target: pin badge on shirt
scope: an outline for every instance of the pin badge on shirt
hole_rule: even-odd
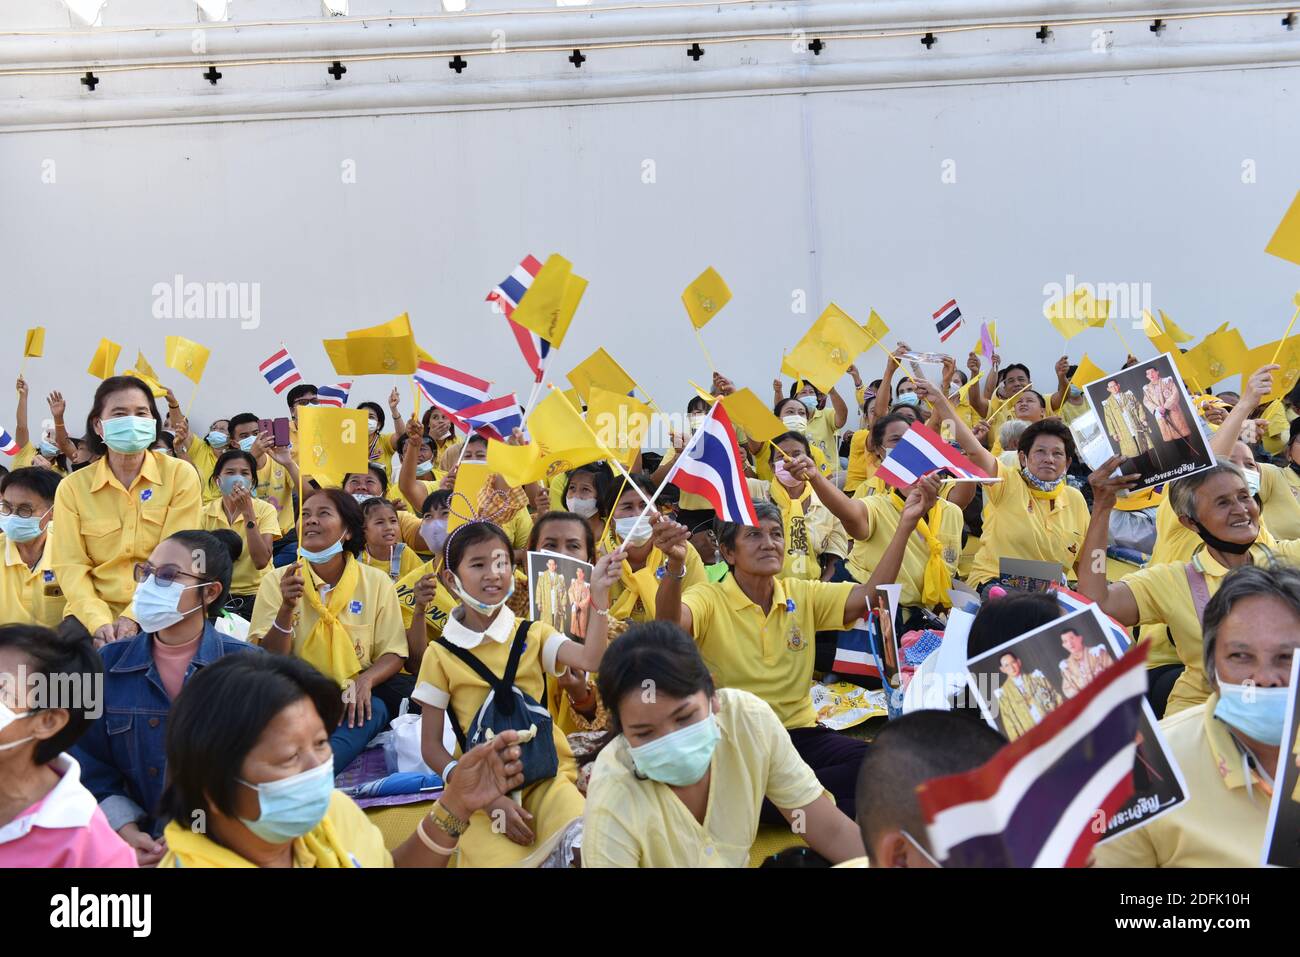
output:
[[[43,581],[47,583],[52,582],[56,579],[52,570],[47,570],[43,572]]]
[[[140,494],[140,501],[149,501],[152,497],[153,493],[152,489],[144,489]]]
[[[788,613],[792,613],[796,610],[796,606],[794,600],[787,597],[785,604],[785,611]]]
[[[354,600],[349,604],[349,609],[353,614],[357,614],[361,613],[364,604],[358,600]]]

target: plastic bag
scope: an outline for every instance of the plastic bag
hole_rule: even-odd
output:
[[[421,715],[408,713],[409,698],[401,701],[399,715],[390,721],[391,734],[384,743],[385,756],[388,767],[398,773],[415,773],[428,775],[436,773],[423,761],[421,750]]]

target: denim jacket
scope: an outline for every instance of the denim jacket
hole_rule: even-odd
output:
[[[103,713],[70,751],[82,767],[82,783],[93,793],[114,831],[133,821],[156,838],[161,834],[162,823],[155,819],[165,780],[165,745],[167,718],[172,703],[163,687],[152,653],[153,634],[141,634],[134,638],[110,643],[99,649],[104,666]],[[231,653],[261,652],[261,648],[219,633],[208,620],[194,656],[183,678],[186,684],[196,671]]]

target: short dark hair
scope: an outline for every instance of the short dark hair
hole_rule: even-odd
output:
[[[101,418],[107,397],[114,392],[132,389],[140,391],[146,398],[149,410],[156,423],[156,439],[160,437],[164,431],[164,423],[156,407],[152,393],[148,385],[136,376],[113,376],[103,380],[97,388],[86,421],[86,431],[84,439],[95,454],[104,455],[108,450],[101,436],[96,433],[94,427],[95,420]]]
[[[580,474],[586,474],[591,476],[596,492],[596,500],[598,505],[613,477],[609,466],[602,462],[580,466],[571,470],[567,473],[561,496],[561,501],[565,501],[574,476]]]
[[[321,488],[312,492],[308,492],[303,500],[303,504],[317,496],[324,495],[330,500],[339,514],[345,530],[351,534],[342,544],[343,550],[357,557],[364,547],[364,522],[360,505],[348,494],[337,488]]]
[[[1045,435],[1056,437],[1063,442],[1067,457],[1071,460],[1076,459],[1076,449],[1071,429],[1063,421],[1053,418],[1046,418],[1037,422],[1031,423],[1021,436],[1016,447],[1027,455],[1033,448],[1035,442],[1040,436]]]
[[[1062,611],[1056,598],[1052,594],[1009,590],[1005,596],[988,600],[981,605],[973,620],[967,639],[967,658],[977,657],[1003,644],[1011,638],[1025,633],[1061,617]]]
[[[675,623],[653,620],[634,625],[610,645],[602,661],[597,680],[599,694],[609,711],[610,723],[616,733],[622,732],[618,705],[628,692],[642,690],[645,681],[651,681],[656,692],[675,698],[685,698],[702,691],[709,695],[714,693],[714,681],[693,639]]]
[[[299,399],[308,394],[316,394],[318,390],[315,385],[304,383],[300,383],[289,390],[286,396],[286,403],[291,411]]]
[[[378,403],[371,401],[362,401],[357,404],[356,408],[366,410],[375,414],[378,421],[378,431],[382,432],[386,423],[386,417],[382,408]]]
[[[650,475],[644,472],[630,474],[630,481],[616,483],[611,481],[599,498],[599,512],[602,518],[608,518],[613,512],[624,493],[635,486],[645,493],[647,497],[652,497],[656,489],[653,481]]]
[[[222,530],[226,535],[195,529],[175,532],[165,540],[175,541],[190,550],[191,554],[201,558],[203,571],[199,572],[190,572],[210,581],[221,584],[223,589],[216,601],[205,605],[206,618],[216,620],[229,597],[234,563],[242,553],[243,545],[238,534],[228,529]]]
[[[25,490],[52,504],[62,476],[51,469],[33,466],[13,470],[0,478],[0,495],[11,487]]]
[[[260,430],[260,423],[261,419],[255,414],[250,412],[245,412],[234,415],[230,418],[228,427],[230,435],[233,435],[234,431],[241,426],[247,424],[253,424],[258,425]]]
[[[393,511],[396,516],[397,510],[393,503],[381,497],[376,496],[371,498],[360,504],[363,522],[368,521],[371,512],[382,508],[386,508]]]
[[[474,433],[465,438],[464,445],[466,447],[473,442],[480,442],[486,446],[488,441],[485,436],[479,433]]]
[[[252,474],[252,482],[254,489],[258,481],[258,476],[256,460],[252,454],[235,447],[224,450],[214,464],[209,479],[209,483],[214,486],[219,486],[219,474],[226,464],[239,459],[249,466]]]
[[[709,402],[697,394],[690,399],[686,405],[686,410],[688,414],[699,412],[707,413],[710,407]]]
[[[377,463],[372,462],[368,464],[367,473],[377,478],[381,485],[381,490],[386,490],[389,484],[387,472]],[[341,483],[341,487],[345,487],[352,476],[362,474],[362,473],[350,472],[344,474]]]
[[[399,457],[405,456],[404,450],[409,441],[410,437],[409,433],[402,433],[398,438],[394,446],[395,450]],[[436,447],[432,438],[428,435],[420,437],[419,444],[423,446],[427,446],[432,450],[436,451]]]
[[[800,377],[791,383],[787,398],[796,398],[801,386],[806,385],[812,389],[819,402],[826,395],[814,383],[807,379]]]
[[[903,423],[910,429],[912,423],[903,416],[892,412],[879,418],[872,424],[869,439],[871,447],[875,449],[881,449],[889,425],[896,423]]]
[[[452,491],[447,489],[436,489],[428,494],[421,505],[421,514],[424,515],[435,509],[448,508],[452,497]]]
[[[1041,407],[1045,410],[1047,409],[1047,402],[1043,395],[1036,390],[1029,388],[1025,388],[1021,394],[1021,397],[1028,395],[1035,396],[1039,401]]]
[[[792,431],[788,431],[777,436],[771,440],[772,445],[777,446],[783,441],[788,440],[793,440],[799,443],[804,450],[805,455],[811,456],[811,446],[806,436],[800,433]],[[781,454],[773,449],[770,454],[775,458],[785,458]]]
[[[513,554],[513,546],[508,536],[498,525],[485,521],[472,521],[457,527],[447,538],[444,551],[444,568],[454,574],[458,574],[457,569],[469,547],[495,537],[504,545],[507,552]]]
[[[734,549],[737,535],[741,528],[745,527],[743,523],[723,521],[719,519],[715,521],[714,529],[720,548]],[[754,502],[754,511],[757,518],[760,522],[765,519],[772,520],[783,524],[782,512],[779,507],[770,502]]]
[[[887,723],[873,740],[859,768],[856,791],[856,817],[869,857],[874,841],[886,830],[902,830],[929,849],[926,829],[916,793],[917,786],[936,778],[970,771],[988,762],[1006,742],[979,717],[968,712],[933,710],[922,710],[907,714]]]
[[[577,514],[566,511],[556,511],[552,510],[545,513],[536,519],[529,537],[528,546],[528,551],[536,551],[541,538],[542,531],[546,525],[558,522],[575,522],[583,528],[588,561],[595,561],[595,537],[590,525],[587,521]]]
[[[1029,369],[1026,365],[1018,363],[1012,363],[1000,369],[998,375],[998,382],[1002,381],[1011,370],[1019,370],[1023,372],[1028,380],[1032,381],[1032,375]]]
[[[174,703],[167,721],[166,742],[167,784],[160,802],[160,815],[188,828],[197,813],[215,809],[232,818],[236,815],[235,796],[243,762],[277,714],[306,697],[313,703],[328,733],[336,727],[343,707],[338,685],[303,660],[289,655],[255,653],[227,655],[193,674]]]
[[[801,407],[806,413],[807,409],[803,404],[801,400],[791,396],[787,396],[779,399],[773,404],[773,413],[777,418],[781,418],[781,414],[780,410],[788,403],[792,401],[799,402]]]
[[[75,687],[79,693],[70,696],[76,701],[42,703],[31,710],[66,710],[69,720],[55,735],[38,743],[32,755],[36,765],[47,764],[78,741],[92,723],[87,710],[98,710],[98,692],[89,689],[98,688],[103,670],[102,660],[94,648],[90,633],[74,618],[68,618],[56,630],[28,623],[0,625],[0,648],[12,649],[27,657],[33,664],[32,675],[42,675],[45,690]],[[19,694],[27,694],[28,688],[21,688]],[[26,705],[20,700],[20,708]]]

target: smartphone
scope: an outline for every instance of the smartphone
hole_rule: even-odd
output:
[[[282,417],[274,419],[273,426],[274,443],[276,447],[283,448],[289,447],[290,443],[290,420],[286,417]]]
[[[273,420],[269,419],[259,419],[259,434],[267,441],[272,435],[273,431]]]

